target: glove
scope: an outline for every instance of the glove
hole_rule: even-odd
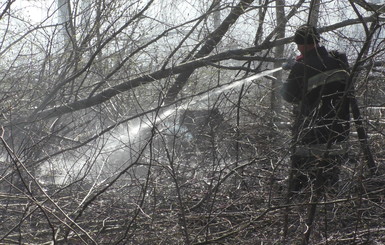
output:
[[[282,69],[285,70],[291,70],[295,63],[296,63],[295,59],[291,58],[292,59],[288,59],[287,62],[286,62],[282,64]]]

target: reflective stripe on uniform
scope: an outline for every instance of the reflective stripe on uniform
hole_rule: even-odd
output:
[[[294,155],[305,157],[322,157],[323,154],[328,153],[328,155],[332,156],[333,155],[342,155],[348,152],[349,146],[350,145],[346,142],[340,142],[333,144],[328,148],[327,149],[327,144],[302,145],[296,145]]]
[[[345,70],[337,69],[333,69],[335,70],[326,71],[318,74],[308,79],[308,90],[306,91],[310,91],[315,88],[332,82],[338,82],[345,83],[348,76],[348,74]]]

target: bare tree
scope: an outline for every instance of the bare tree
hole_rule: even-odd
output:
[[[208,2],[171,0],[59,1],[41,2],[39,21],[28,19],[23,10],[37,11],[32,1],[8,1],[0,6],[0,75],[1,89],[0,226],[0,243],[77,244],[216,244],[295,243],[302,240],[306,228],[304,207],[311,206],[310,199],[298,200],[288,204],[284,201],[289,167],[290,127],[271,127],[271,122],[288,125],[291,109],[289,105],[278,102],[279,80],[285,80],[286,72],[274,73],[287,58],[286,50],[292,50],[293,31],[317,12],[319,30],[328,40],[324,45],[345,45],[352,69],[351,80],[362,112],[361,125],[369,135],[364,142],[353,133],[351,144],[354,161],[344,166],[340,191],[333,197],[316,199],[319,212],[315,212],[307,243],[343,243],[384,242],[383,227],[378,218],[383,215],[383,139],[383,86],[384,28],[383,5],[366,1],[337,2],[317,1],[315,12],[306,0],[290,1],[215,0]],[[362,146],[370,147],[378,176],[369,178],[364,155],[359,153]],[[286,237],[281,236],[284,226],[281,222],[289,205],[292,211]],[[271,83],[271,75],[277,78],[277,82]]]

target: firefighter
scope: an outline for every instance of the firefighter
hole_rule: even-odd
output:
[[[300,53],[291,67],[289,75],[281,90],[282,98],[288,102],[296,105],[295,120],[293,127],[293,149],[291,158],[292,162],[292,176],[290,185],[293,192],[297,192],[312,183],[318,182],[320,186],[334,186],[338,180],[340,165],[346,159],[347,149],[347,141],[349,134],[349,97],[347,93],[348,64],[346,55],[337,51],[329,52],[320,43],[320,36],[316,28],[310,25],[302,25],[296,31],[294,39]]]

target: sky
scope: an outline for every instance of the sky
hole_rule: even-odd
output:
[[[19,12],[19,14],[22,10],[23,14],[23,17],[35,23],[40,22],[46,15],[48,6],[46,5],[48,1],[44,0],[37,0],[33,1],[29,0],[19,0],[14,2],[12,6],[15,9],[21,10],[17,12]]]

